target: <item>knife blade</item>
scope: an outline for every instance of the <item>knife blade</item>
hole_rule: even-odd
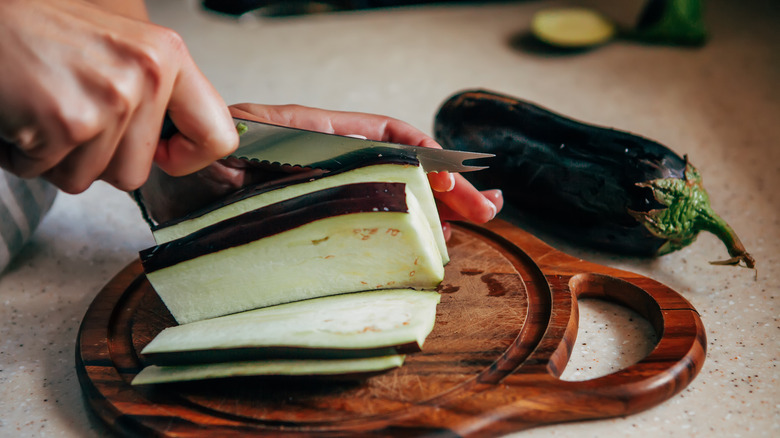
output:
[[[239,147],[229,157],[252,161],[265,162],[272,164],[288,165],[331,170],[340,168],[344,162],[386,154],[401,154],[417,158],[425,172],[449,171],[454,172],[468,172],[487,168],[487,166],[467,164],[466,161],[492,157],[495,154],[429,148],[371,140],[301,129],[237,118],[233,118],[240,135]],[[170,138],[177,130],[166,116],[161,138]]]

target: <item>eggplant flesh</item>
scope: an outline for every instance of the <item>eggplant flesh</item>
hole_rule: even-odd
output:
[[[133,378],[131,385],[144,385],[244,377],[267,377],[276,380],[280,378],[308,378],[320,377],[330,379],[361,380],[401,366],[405,360],[405,355],[390,355],[388,356],[325,360],[315,359],[246,361],[166,366],[151,365],[146,367]]]
[[[435,138],[444,148],[492,153],[497,156],[485,162],[491,170],[463,175],[480,189],[500,188],[508,202],[530,223],[572,241],[623,254],[650,256],[662,255],[689,245],[703,229],[720,237],[732,257],[717,264],[743,264],[752,268],[756,264],[731,228],[711,208],[698,171],[688,160],[658,142],[624,131],[597,126],[574,120],[518,98],[486,90],[467,90],[455,94],[443,103],[435,118]]]
[[[190,365],[198,363],[210,363],[274,359],[343,359],[381,356],[419,352],[426,338],[433,328],[440,296],[437,292],[406,289],[383,290],[342,294],[278,305],[166,328],[142,349],[143,358],[156,365]]]
[[[357,183],[321,190],[257,209],[201,229],[193,234],[141,251],[141,257],[146,277],[178,323],[183,324],[257,308],[349,292],[395,288],[435,289],[445,276],[442,260],[428,220],[408,186],[402,183]]]

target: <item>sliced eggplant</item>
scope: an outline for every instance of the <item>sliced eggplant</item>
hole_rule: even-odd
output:
[[[184,237],[142,251],[140,255],[148,279],[177,322],[181,324],[278,304],[356,291],[397,288],[433,289],[443,280],[444,270],[440,253],[424,211],[408,186],[401,183],[358,183],[330,188],[299,196],[221,221]]]
[[[200,229],[224,220],[268,205],[316,191],[341,185],[362,182],[398,182],[406,184],[418,200],[431,228],[444,264],[449,260],[440,220],[432,192],[425,173],[416,158],[386,153],[370,160],[345,157],[345,167],[337,171],[324,173],[316,171],[292,175],[283,179],[247,187],[222,199],[218,202],[180,218],[160,224],[151,226],[156,243],[160,244],[183,237]]]
[[[313,359],[291,360],[267,360],[172,366],[162,366],[152,365],[145,368],[132,379],[132,385],[143,385],[225,378],[247,376],[278,376],[303,377],[322,376],[330,379],[337,378],[360,379],[399,367],[403,364],[405,356],[400,355],[350,359],[335,359],[327,360]]]
[[[416,291],[407,288],[337,295],[274,306],[167,328],[158,334],[142,351],[144,358],[156,365],[181,365],[266,359],[295,358],[353,358],[419,352],[426,338],[433,328],[440,296],[436,291]]]

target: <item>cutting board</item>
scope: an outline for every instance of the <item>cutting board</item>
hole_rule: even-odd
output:
[[[586,262],[556,250],[508,222],[495,220],[485,227],[455,223],[449,245],[451,261],[446,268],[436,325],[420,353],[409,355],[403,367],[359,382],[294,379],[244,378],[134,387],[129,383],[144,365],[140,350],[165,327],[176,324],[143,275],[140,261],[131,263],[106,285],[89,307],[78,334],[77,372],[90,407],[114,430],[126,436],[172,436],[205,437],[250,436],[495,436],[544,424],[630,415],[658,404],[682,390],[698,374],[705,357],[705,331],[695,308],[675,291],[647,277]],[[605,299],[631,308],[649,321],[658,334],[658,344],[644,360],[621,371],[588,381],[572,382],[558,379],[570,356],[578,325],[577,299],[586,297]]]

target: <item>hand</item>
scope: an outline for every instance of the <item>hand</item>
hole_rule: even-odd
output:
[[[122,190],[134,190],[146,181],[153,159],[163,170],[175,176],[197,171],[230,152],[238,145],[238,139],[226,105],[195,65],[180,37],[173,31],[78,0],[7,0],[0,3],[0,64],[4,67],[0,80],[0,166],[22,177],[43,176],[66,192],[77,193],[89,187],[94,180],[102,179]],[[166,109],[181,133],[161,143],[159,135]]]
[[[284,176],[285,169],[276,169],[276,173],[258,172],[256,168],[238,160],[221,160],[201,171],[183,178],[171,178],[158,170],[154,170],[148,184],[140,190],[153,218],[161,222],[186,214],[246,185],[258,182],[260,178],[273,179]],[[231,113],[236,117],[340,135],[360,135],[372,139],[419,146],[441,148],[434,140],[410,125],[392,118],[364,113],[330,111],[294,105],[273,106],[275,105],[242,104],[231,106]],[[441,172],[427,174],[438,204],[442,221],[467,220],[483,224],[493,218],[503,205],[503,198],[499,190],[480,192],[460,175]],[[450,231],[445,223],[445,236]],[[290,173],[297,169],[286,169]],[[196,192],[198,196],[187,196]]]

